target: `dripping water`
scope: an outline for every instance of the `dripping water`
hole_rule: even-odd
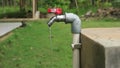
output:
[[[52,46],[52,31],[50,26],[49,29],[49,34],[50,42],[50,46]]]
[[[50,43],[50,47],[51,53],[50,51],[51,55],[53,55],[52,46],[53,48],[52,43],[52,30],[50,26],[49,28],[49,37]],[[53,61],[51,60],[50,63],[51,61],[51,68],[53,68],[52,65],[53,65]],[[51,59],[52,59],[52,57],[50,57]]]

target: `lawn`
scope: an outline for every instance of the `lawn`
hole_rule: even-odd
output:
[[[54,25],[52,27],[52,41],[50,41],[49,29],[46,23],[48,21],[46,20],[41,20],[37,21],[27,22],[27,26],[25,27],[19,28],[13,31],[13,35],[12,35],[7,39],[1,42],[0,43],[0,68],[72,68],[72,51],[71,47],[72,35],[70,29],[70,24],[65,24],[61,22],[62,23],[54,23]],[[118,20],[113,20],[105,19],[103,20],[91,20],[83,21],[82,24],[82,28],[88,28],[109,27],[120,27],[120,21]]]

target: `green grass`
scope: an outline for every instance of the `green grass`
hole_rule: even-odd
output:
[[[82,27],[83,28],[99,28],[103,27],[103,28],[116,27],[120,27],[120,19],[116,19],[115,17],[115,19],[109,18],[103,18],[99,19],[95,19],[91,20],[91,19],[84,21],[83,20]]]
[[[52,27],[52,45],[50,42],[49,29],[46,23],[48,21],[44,20],[39,20],[41,21],[37,21],[29,22],[27,23],[27,27],[17,29],[13,31],[13,35],[9,37],[9,38],[4,41],[0,43],[0,68],[72,68],[72,51],[71,47],[72,35],[70,29],[70,24],[65,25],[64,23],[55,23]],[[120,21],[113,20],[109,20],[106,19],[102,20],[93,20],[83,21],[82,26],[82,28],[86,28],[103,27],[119,27],[120,25]]]

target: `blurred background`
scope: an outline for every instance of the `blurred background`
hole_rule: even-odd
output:
[[[97,16],[96,17],[99,15],[100,16],[108,16],[110,15],[118,17],[120,16],[120,9],[119,11],[120,7],[120,0],[37,0],[37,7],[40,12],[40,16],[41,18],[45,18],[49,17],[47,15],[47,9],[50,8],[58,8],[58,7],[63,9],[63,13],[68,12],[70,12],[78,14],[80,16],[88,16],[86,17],[91,16],[89,17],[93,16],[91,17],[95,16],[93,17]],[[13,18],[11,17],[18,18],[31,18],[32,16],[32,0],[0,0],[0,18]]]

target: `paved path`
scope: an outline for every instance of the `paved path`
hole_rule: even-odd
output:
[[[8,22],[10,23],[4,22],[5,23],[0,22],[0,37],[15,29],[18,27],[19,27],[23,24],[20,22],[15,22],[14,23],[10,22],[12,23]]]

